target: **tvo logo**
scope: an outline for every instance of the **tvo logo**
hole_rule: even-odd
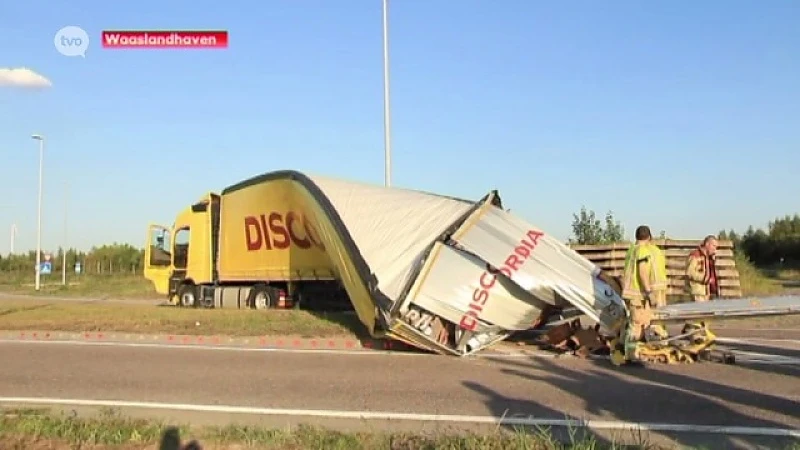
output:
[[[72,57],[76,56],[80,56],[84,58],[89,45],[89,37],[85,30],[77,26],[66,26],[61,29],[55,34],[54,43],[56,50],[63,55]]]

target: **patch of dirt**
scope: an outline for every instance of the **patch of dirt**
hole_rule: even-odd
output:
[[[66,441],[46,439],[37,439],[27,436],[12,436],[6,435],[0,437],[0,449],[9,450],[108,450],[112,449],[119,450],[158,450],[158,444],[142,445],[131,445],[115,446],[111,447],[102,445],[76,444],[72,444]]]
[[[72,444],[66,441],[61,440],[43,439],[37,439],[27,436],[16,436],[4,435],[0,437],[0,449],[5,450],[244,450],[250,448],[240,444],[200,444],[200,447],[190,447],[185,445],[189,442],[185,442],[181,447],[170,446],[160,447],[157,443],[145,444],[102,445],[82,444]],[[274,445],[271,449],[278,450],[300,450],[299,448],[291,447],[282,448]]]

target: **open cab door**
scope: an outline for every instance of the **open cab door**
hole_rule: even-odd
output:
[[[150,224],[148,231],[148,241],[145,247],[144,277],[152,282],[157,293],[164,295],[168,295],[169,291],[169,281],[172,270],[171,239],[171,234],[170,229],[162,225]]]

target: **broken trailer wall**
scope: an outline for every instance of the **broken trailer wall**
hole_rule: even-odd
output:
[[[432,352],[457,354],[453,337],[457,329],[456,322],[437,317],[424,307],[400,310],[400,303],[419,276],[424,264],[432,253],[435,243],[456,231],[484,202],[501,204],[496,193],[486,197],[483,202],[474,202],[418,191],[371,185],[317,176],[309,177],[330,203],[332,209],[330,213],[339,219],[358,250],[358,255],[369,269],[362,275],[370,288],[378,315],[383,318],[388,336]],[[444,278],[444,284],[449,287],[462,285],[450,275]],[[415,325],[418,333],[402,329]]]
[[[555,237],[512,214],[497,208],[488,208],[474,227],[467,228],[455,238],[456,244],[481,257],[488,263],[497,268],[502,275],[522,288],[531,297],[520,297],[528,306],[515,310],[506,305],[483,306],[484,311],[482,317],[488,318],[486,309],[498,309],[497,314],[501,314],[503,326],[511,330],[527,329],[545,306],[551,305],[561,309],[573,307],[581,311],[591,324],[599,324],[601,332],[610,335],[616,334],[626,317],[624,302],[618,292],[609,284],[601,278],[601,269]],[[472,303],[472,309],[478,311],[477,301]]]
[[[599,323],[602,331],[613,335],[624,320],[626,313],[622,299],[608,284],[598,278],[599,268],[555,238],[487,201],[462,224],[447,243],[437,243],[398,311],[398,319],[391,331],[411,342],[434,338],[441,352],[464,355],[483,349],[507,337],[512,331],[529,329],[547,306],[579,308],[592,323]]]

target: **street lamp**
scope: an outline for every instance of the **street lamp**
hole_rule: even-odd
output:
[[[67,252],[67,242],[68,230],[67,226],[68,202],[68,193],[69,185],[65,182],[64,189],[65,194],[64,213],[64,241],[62,253],[62,285],[66,287],[66,274]]]
[[[17,226],[16,224],[12,224],[11,227],[11,234],[10,251],[10,255],[16,254],[15,253],[15,242],[18,231]]]
[[[391,132],[390,125],[389,98],[389,71],[388,38],[388,0],[383,0],[383,48],[384,70],[384,129],[385,151],[385,187],[391,187],[391,145],[390,136]]]
[[[42,201],[43,165],[44,137],[35,133],[31,138],[39,141],[39,189],[38,196],[37,229],[37,241],[36,264],[35,290],[40,290],[41,268],[41,232],[42,210]]]

